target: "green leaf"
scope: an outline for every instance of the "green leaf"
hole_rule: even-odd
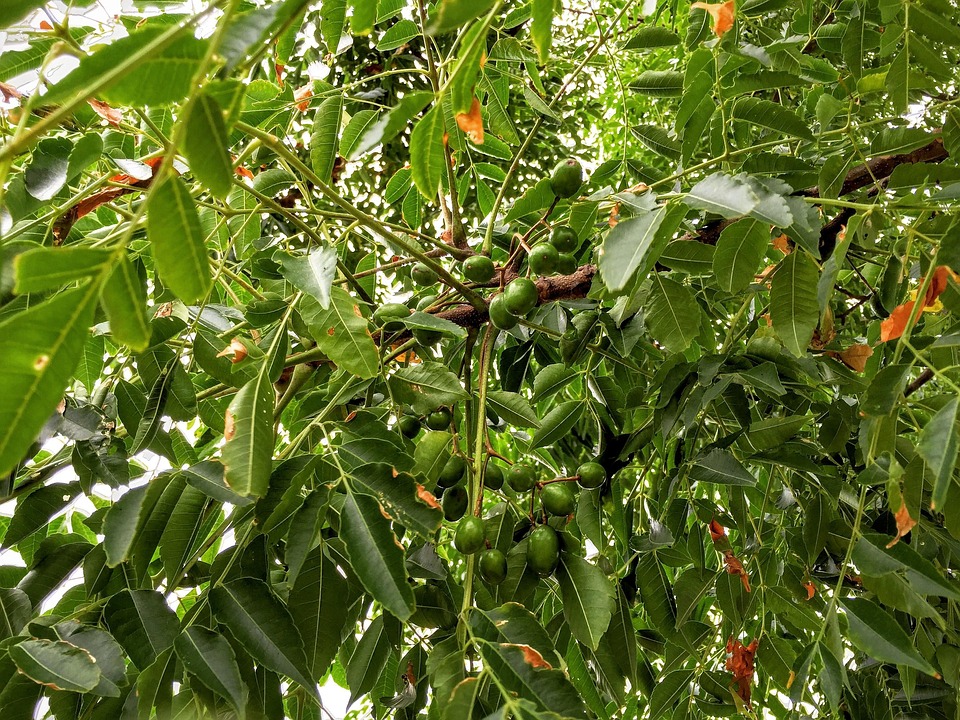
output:
[[[178,176],[172,175],[152,187],[147,206],[147,233],[152,246],[154,263],[161,279],[165,285],[186,303],[196,302],[204,298],[212,286],[212,277],[199,218],[193,198],[183,181]]]
[[[611,291],[620,290],[627,286],[636,271],[640,267],[657,236],[657,232],[666,214],[666,205],[640,216],[619,222],[605,237],[599,256],[599,268],[605,284]]]
[[[225,625],[232,635],[255,661],[274,671],[285,675],[300,684],[311,693],[316,693],[316,685],[310,678],[301,637],[287,608],[271,591],[264,581],[249,577],[241,577],[213,588],[210,592],[210,604],[216,619]]]
[[[530,443],[530,449],[547,446],[557,442],[560,438],[564,437],[581,418],[584,410],[584,403],[578,400],[562,402],[552,409],[540,422],[540,426],[533,436]]]
[[[542,179],[534,185],[527,188],[508,211],[504,219],[505,222],[510,222],[531,213],[535,213],[548,207],[556,197],[551,188],[549,177]]]
[[[435,482],[450,455],[449,446],[452,440],[452,435],[445,431],[429,431],[418,441],[414,453],[416,474],[424,476],[429,482]]]
[[[149,346],[151,334],[149,322],[146,312],[146,288],[134,265],[130,262],[126,254],[122,254],[100,289],[100,297],[101,303],[110,323],[110,332],[116,342],[125,345],[135,352],[141,352]]]
[[[641,26],[628,41],[624,44],[623,49],[628,50],[642,50],[665,47],[671,47],[679,45],[681,41],[679,35],[673,31],[663,26]]]
[[[344,104],[344,98],[340,93],[322,101],[316,112],[310,142],[310,161],[313,172],[325,182],[330,182],[337,155],[339,135]]]
[[[715,248],[707,244],[690,240],[675,240],[667,244],[658,260],[661,264],[673,270],[689,275],[713,275],[713,262],[715,254]]]
[[[608,628],[616,605],[614,587],[604,572],[580,556],[570,552],[562,552],[556,574],[560,589],[564,616],[569,624],[573,636],[580,642],[594,650],[598,648],[601,639]]]
[[[353,569],[365,589],[390,612],[401,620],[408,619],[415,609],[414,595],[408,582],[404,562],[404,551],[391,530],[389,521],[384,518],[378,501],[370,495],[350,493],[346,497],[341,514],[341,536]]]
[[[152,590],[123,590],[110,598],[104,610],[104,619],[111,633],[121,645],[136,667],[142,671],[154,662],[160,654],[172,646],[179,632],[179,622],[175,613],[168,607],[162,594]]]
[[[556,363],[542,368],[534,378],[534,387],[533,401],[539,401],[548,398],[566,386],[578,374],[575,370],[562,363]]]
[[[321,681],[341,644],[341,633],[348,616],[348,601],[349,591],[346,579],[340,575],[335,564],[324,555],[322,547],[317,547],[308,554],[291,590],[288,605],[289,610],[302,636],[306,652],[307,664],[314,680]]]
[[[555,713],[565,718],[588,718],[587,711],[579,694],[561,670],[546,666],[541,655],[527,645],[492,643],[481,639],[476,643],[485,667],[497,678],[499,684],[523,698],[534,702],[540,709]]]
[[[812,416],[802,415],[786,415],[788,416],[764,418],[751,423],[747,436],[750,446],[757,451],[761,451],[781,446],[787,440],[795,436],[801,428],[812,420]]]
[[[397,370],[392,377],[404,382],[413,396],[421,399],[427,404],[435,408],[444,405],[451,405],[468,397],[467,393],[463,388],[457,375],[441,363],[429,361]]]
[[[92,54],[82,58],[78,67],[52,86],[42,97],[44,104],[59,104],[77,97],[86,97],[89,85],[119,67],[125,67],[126,71],[113,80],[99,97],[113,105],[148,106],[170,105],[188,96],[196,72],[207,49],[208,41],[196,39],[185,27],[172,42],[160,41],[160,36],[172,28],[153,25],[111,42]],[[132,66],[128,66],[131,57],[152,43],[163,43],[162,49],[150,53]]]
[[[511,424],[520,427],[540,427],[540,421],[531,405],[521,394],[504,391],[493,390],[487,392],[487,404],[502,418]]]
[[[474,91],[480,71],[481,63],[486,54],[486,40],[488,25],[482,21],[478,21],[467,31],[459,41],[460,45],[460,51],[449,79],[451,109],[454,115],[469,112],[475,96]]]
[[[777,103],[759,98],[751,97],[739,98],[733,106],[731,115],[733,119],[770,129],[776,132],[812,140],[813,135],[806,123],[793,111]]]
[[[532,19],[530,29],[530,36],[537,50],[540,64],[545,64],[548,59],[553,38],[552,27],[555,9],[555,0],[532,0],[530,7]]]
[[[346,679],[351,692],[348,704],[352,704],[357,698],[369,692],[380,678],[392,650],[384,620],[385,615],[381,614],[367,626],[349,659],[346,669]]]
[[[718,214],[726,218],[732,218],[747,215],[753,211],[759,203],[759,198],[750,186],[740,177],[734,177],[721,173],[715,173],[696,184],[690,191],[685,199],[685,203],[691,207]]]
[[[69,160],[73,146],[71,142],[64,138],[47,138],[39,142],[24,173],[24,186],[27,192],[34,198],[41,201],[49,201],[58,193],[68,180]]]
[[[195,545],[202,540],[201,530],[208,502],[207,496],[201,491],[189,485],[184,488],[176,504],[164,529],[159,542],[160,556],[168,586],[172,584],[179,577]]]
[[[645,318],[651,336],[671,352],[683,352],[700,332],[701,312],[696,299],[688,288],[668,278],[662,277],[662,273],[656,273],[652,279],[652,286],[645,308]]]
[[[430,201],[436,196],[444,168],[444,154],[443,143],[444,127],[443,112],[440,105],[436,105],[417,122],[411,135],[409,153],[413,182],[422,195]]]
[[[933,676],[937,672],[917,651],[914,644],[902,628],[887,612],[871,601],[864,598],[841,599],[849,625],[851,642],[874,660],[908,666]]]
[[[757,480],[732,454],[724,450],[715,449],[694,461],[690,469],[689,477],[693,480],[718,484],[741,486],[756,486]]]
[[[216,632],[203,627],[194,626],[188,628],[178,636],[174,644],[175,650],[186,671],[197,677],[206,687],[229,701],[242,717],[245,710],[246,689],[241,678],[234,651],[230,644],[223,636]]]
[[[630,89],[647,96],[654,97],[680,97],[683,93],[683,81],[684,75],[681,71],[669,70],[647,70],[640,73],[638,77],[630,85]]]
[[[933,490],[931,500],[931,508],[943,508],[951,485],[958,454],[958,434],[957,430],[958,398],[954,395],[934,414],[921,431],[917,450],[934,476]]]
[[[796,356],[804,356],[818,324],[820,315],[817,294],[819,272],[815,263],[806,252],[797,249],[785,257],[777,269],[771,282],[770,301],[770,311],[774,329],[789,351]]]
[[[380,37],[377,43],[377,49],[383,52],[394,50],[406,44],[420,34],[419,30],[416,24],[411,20],[405,18],[400,20],[385,31]]]
[[[684,696],[689,693],[689,687],[694,675],[693,670],[674,670],[667,673],[661,678],[657,682],[650,697],[650,705],[651,717],[664,717],[668,714],[670,709],[682,704]]]
[[[353,35],[361,36],[369,34],[372,30],[377,18],[377,8],[378,0],[350,0],[350,5],[352,9],[350,16],[350,28]]]
[[[436,499],[417,482],[413,476],[405,472],[397,472],[395,466],[386,462],[374,462],[356,467],[351,472],[355,488],[376,498],[389,516],[409,530],[425,537],[432,537],[439,528],[442,521],[442,513]]]
[[[311,297],[304,297],[299,308],[301,313],[319,347],[341,368],[363,379],[373,378],[379,372],[379,356],[367,323],[357,303],[348,292],[337,286],[332,286],[330,290],[330,305],[326,310]]]
[[[658,126],[650,125],[641,125],[632,127],[632,131],[644,145],[652,151],[666,158],[673,160],[679,159],[681,152],[680,144],[673,138],[669,134],[666,130]]]
[[[131,488],[109,507],[104,517],[103,524],[104,539],[103,544],[107,567],[115,567],[129,559],[137,533],[143,520],[145,512],[152,508],[145,507],[148,485],[143,485],[135,488]]]
[[[0,640],[5,640],[20,633],[32,616],[32,606],[30,600],[22,590],[15,588],[0,588]]]
[[[219,461],[211,460],[197,463],[184,470],[183,475],[187,483],[215,500],[240,506],[252,504],[254,499],[241,496],[232,491],[225,483],[223,466]]]
[[[406,129],[410,122],[428,105],[434,100],[434,93],[420,90],[405,95],[394,107],[363,125],[355,141],[350,144],[350,151],[346,154],[347,160],[354,160],[379,145],[385,145]],[[344,146],[346,146],[347,131],[344,131]]]
[[[714,273],[721,288],[729,293],[738,293],[746,289],[753,280],[769,244],[769,230],[765,224],[753,219],[743,219],[734,223],[723,230],[717,243],[713,264]]]
[[[93,657],[100,671],[100,680],[92,692],[96,695],[119,698],[121,696],[120,687],[127,685],[126,670],[126,663],[120,646],[109,633],[100,629],[82,625],[69,620],[57,623],[54,627],[60,639],[84,650]]]
[[[343,35],[346,22],[346,0],[323,0],[320,9],[321,16],[320,33],[329,52],[335,54],[339,51],[341,39]]]
[[[242,496],[262,497],[266,495],[269,485],[275,441],[274,426],[275,391],[265,368],[254,379],[245,384],[230,403],[225,415],[224,445],[222,451],[225,481],[233,491]]]
[[[336,275],[338,257],[336,248],[328,246],[309,251],[306,255],[293,256],[287,253],[278,252],[273,258],[281,263],[281,274],[298,289],[308,294],[317,300],[323,310],[328,310],[330,305],[331,287]]]
[[[78,246],[70,246],[58,248],[37,247],[18,254],[13,262],[16,278],[14,291],[18,294],[38,293],[59,288],[68,283],[103,273],[110,265],[113,255],[112,251]]]
[[[67,642],[38,639],[24,641],[9,648],[9,655],[22,673],[36,682],[55,689],[83,693],[93,690],[100,682],[101,674],[96,661],[90,653]]]
[[[182,150],[190,166],[191,171],[198,181],[216,197],[224,199],[231,190],[234,173],[233,165],[229,152],[229,144],[223,110],[217,101],[209,95],[202,92],[194,98],[185,111]]]
[[[422,329],[435,331],[458,338],[465,338],[467,334],[466,330],[460,326],[446,319],[428,313],[415,311],[401,321],[409,330]]]
[[[10,0],[0,7],[0,28],[6,28],[26,18],[29,13],[41,7],[45,4],[44,0]]]
[[[426,30],[428,34],[433,35],[445,33],[458,28],[479,16],[489,11],[494,4],[494,0],[441,0],[437,9],[431,16]]]
[[[63,484],[57,483],[38,488],[18,501],[16,509],[3,537],[2,548],[6,549],[18,543],[46,525],[71,502],[81,491],[78,483]]]
[[[83,287],[62,293],[0,322],[0,355],[3,359],[3,372],[0,376],[0,477],[10,471],[20,460],[62,398],[64,390],[82,355],[88,329],[93,320],[97,287],[93,282]]]

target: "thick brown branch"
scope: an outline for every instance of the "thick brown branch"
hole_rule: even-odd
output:
[[[879,156],[872,159],[848,172],[838,195],[845,195],[872,184],[876,181],[889,177],[897,166],[925,162],[937,163],[947,158],[948,154],[943,145],[942,139],[938,137],[926,145],[911,152],[902,154]],[[820,191],[818,187],[812,187],[797,192],[798,195],[809,197],[820,197]]]

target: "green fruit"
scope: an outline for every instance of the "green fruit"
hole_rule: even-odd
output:
[[[547,525],[540,525],[532,531],[527,540],[526,558],[527,566],[533,571],[542,577],[549,575],[554,571],[559,561],[560,543],[558,535],[554,529]]]
[[[383,326],[384,331],[394,332],[404,329],[404,324],[400,321],[411,314],[411,310],[403,304],[397,303],[386,303],[378,308],[373,314],[373,318],[376,323]]]
[[[413,416],[405,415],[398,417],[397,426],[401,434],[406,438],[411,439],[417,436],[421,429],[421,423],[419,419]]]
[[[415,283],[422,286],[430,286],[438,282],[438,276],[436,272],[425,264],[419,262],[414,264],[411,270],[411,276]]]
[[[431,306],[437,301],[438,297],[439,296],[432,294],[425,296],[418,301],[416,308],[419,311],[424,311]]]
[[[564,482],[554,482],[544,486],[541,491],[541,502],[545,510],[552,515],[563,516],[569,515],[575,511],[576,507],[576,496],[570,483]]]
[[[449,457],[439,475],[438,480],[438,485],[445,488],[451,487],[461,483],[465,475],[467,465],[465,460],[462,456],[454,454]]]
[[[583,182],[583,175],[582,168],[578,160],[570,158],[557,164],[554,169],[550,178],[550,184],[554,194],[561,198],[570,198],[578,193]]]
[[[441,500],[441,504],[445,520],[450,521],[456,521],[463,517],[467,507],[469,498],[466,490],[462,485],[457,485],[444,490]]]
[[[465,555],[471,555],[479,551],[484,548],[486,540],[485,525],[482,519],[475,516],[471,515],[465,517],[459,522],[454,535],[454,545],[459,552]]]
[[[471,281],[479,283],[485,283],[489,281],[494,277],[495,271],[494,264],[490,258],[482,255],[475,255],[465,259],[462,265],[462,270],[464,277]]]
[[[504,475],[500,466],[492,463],[487,464],[484,477],[484,484],[485,488],[493,490],[498,490],[502,487],[504,480]]]
[[[516,492],[521,493],[530,491],[536,483],[537,479],[537,474],[534,468],[528,465],[514,464],[508,469],[506,479],[509,486]]]
[[[570,275],[577,271],[578,267],[577,260],[574,255],[567,253],[559,253],[556,269],[557,274],[564,275]]]
[[[434,330],[423,328],[417,328],[413,330],[413,336],[421,346],[427,347],[435,345],[442,339],[443,335],[441,332]]]
[[[479,571],[483,580],[489,584],[493,585],[497,585],[501,583],[506,579],[508,568],[506,556],[500,550],[494,549],[486,549],[480,555],[478,561]]]
[[[576,232],[570,226],[564,225],[557,225],[552,232],[549,241],[560,253],[572,253],[579,246],[579,238]]]
[[[593,489],[601,486],[606,479],[606,473],[604,468],[599,463],[593,462],[586,462],[579,467],[577,471],[579,478],[579,483],[583,488]]]
[[[505,307],[512,314],[518,316],[524,316],[535,307],[539,299],[539,293],[536,284],[528,278],[522,277],[515,279],[506,286],[503,293]]]
[[[441,407],[433,412],[429,413],[426,418],[427,427],[432,430],[438,431],[445,430],[449,427],[452,417],[451,411],[446,408]]]
[[[489,305],[488,311],[490,319],[494,326],[501,330],[510,330],[518,324],[519,319],[507,309],[503,292],[493,297]]]
[[[531,271],[538,275],[543,276],[549,275],[555,272],[559,259],[559,254],[553,245],[547,243],[538,245],[532,248],[528,256],[528,264]]]

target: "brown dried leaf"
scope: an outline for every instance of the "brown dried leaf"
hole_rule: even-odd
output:
[[[106,103],[94,98],[90,98],[86,101],[94,111],[111,125],[118,126],[122,120],[122,112],[118,109],[112,107]]]
[[[841,361],[856,372],[864,372],[867,360],[872,356],[873,352],[872,348],[868,345],[864,344],[855,344],[843,350],[838,354]]]
[[[234,365],[240,362],[247,357],[248,350],[239,338],[234,337],[226,348],[216,355],[216,357],[229,357]]]
[[[428,490],[422,485],[418,483],[416,486],[417,495],[420,500],[430,507],[436,509],[441,509],[441,505],[438,503],[434,494]]]
[[[505,647],[514,647],[518,648],[522,651],[525,662],[535,669],[542,668],[551,669],[552,667],[537,650],[528,645],[522,644],[504,644]]]
[[[897,527],[897,536],[886,545],[887,550],[899,542],[901,538],[908,534],[917,523],[917,520],[911,517],[905,503],[904,502],[894,515]]]

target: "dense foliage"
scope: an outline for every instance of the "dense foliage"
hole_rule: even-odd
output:
[[[334,683],[348,689],[356,716],[450,719],[790,717],[957,718],[960,681],[960,486],[957,479],[960,287],[958,60],[960,13],[954,0],[750,0],[712,4],[671,0],[215,0],[205,4],[139,0],[111,19],[86,1],[5,0],[0,7],[8,42],[0,58],[0,268],[0,501],[6,502],[0,561],[0,718],[332,718],[322,704]]]

